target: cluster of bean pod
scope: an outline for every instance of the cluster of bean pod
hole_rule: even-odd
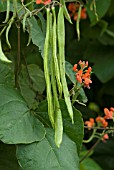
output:
[[[58,147],[59,147],[62,141],[63,129],[63,125],[61,109],[60,107],[59,100],[62,96],[62,94],[63,94],[65,101],[69,114],[73,124],[73,111],[67,84],[65,74],[65,29],[64,18],[65,10],[64,5],[60,5],[59,8],[58,16],[56,17],[55,7],[53,5],[50,10],[50,8],[46,8],[47,14],[47,26],[45,42],[44,47],[44,71],[47,90],[46,88],[47,93],[48,109],[48,113],[51,124],[55,131],[55,142]],[[50,54],[50,50],[51,48],[51,52]]]

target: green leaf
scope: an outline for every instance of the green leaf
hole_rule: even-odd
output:
[[[45,89],[45,82],[44,75],[43,71],[39,68],[40,67],[34,64],[29,64],[26,70],[26,66],[22,65],[21,75],[20,73],[19,77],[19,81],[21,93],[24,98],[29,106],[30,107],[32,107],[33,104],[36,103],[35,96],[36,98],[36,93],[42,94]],[[27,70],[28,68],[28,72],[27,74]]]
[[[47,128],[46,133],[47,131],[46,136],[42,141],[33,143],[29,145],[18,145],[17,148],[17,158],[22,169],[23,170],[46,170],[79,170],[79,159],[78,157],[75,143],[68,138],[64,133],[63,137],[63,141],[59,149],[57,147],[54,142],[54,134],[53,130]]]
[[[3,84],[14,85],[14,78],[12,66],[11,64],[7,64],[7,63],[0,62],[0,84]]]
[[[62,115],[63,117],[63,121],[64,131],[68,136],[69,138],[75,142],[77,146],[77,150],[78,154],[79,154],[82,143],[84,132],[82,131],[84,130],[83,127],[83,121],[80,111],[75,108],[73,108],[74,116],[74,124],[72,124],[71,119],[70,120],[66,105],[64,101],[65,100],[59,100],[61,108]],[[36,115],[39,119],[41,121],[46,125],[44,126],[51,127],[50,124],[50,123],[47,112],[47,101],[42,101],[38,106],[38,108],[36,112]]]
[[[40,67],[34,64],[30,64],[32,65],[28,65],[28,70],[30,77],[33,82],[33,88],[40,93],[44,93],[43,92],[45,89],[45,83],[44,72],[39,68]]]
[[[66,74],[73,84],[77,83],[76,82],[75,72],[71,69],[73,68],[72,64],[67,61],[65,61],[65,72]]]
[[[25,143],[29,143],[42,140],[43,139],[45,135],[45,131],[43,126],[41,122],[32,115],[29,110],[26,103],[23,99],[17,92],[16,90],[5,85],[0,85],[0,127],[0,140],[4,142],[5,143],[10,144]]]
[[[95,0],[96,6],[96,12],[98,16],[98,19],[101,19],[106,13],[107,12],[111,2],[111,0],[102,0],[98,1],[100,0]],[[88,14],[92,25],[96,24],[98,21],[97,20],[97,16],[96,18],[94,7],[93,7],[92,11],[90,8],[92,7],[90,7],[92,3],[93,0],[92,0],[88,1],[88,2],[86,7],[87,11]]]
[[[15,145],[9,145],[3,144],[1,141],[0,144],[0,169],[3,170],[19,170],[19,166],[16,158],[16,150]]]
[[[30,17],[32,18],[27,18],[29,19],[30,29],[32,31],[30,31],[33,44],[34,44],[40,48],[38,49],[42,52],[41,53],[43,57],[44,48],[44,44],[45,38],[44,34],[41,29],[37,22],[38,21],[34,18],[36,17]]]
[[[37,14],[41,22],[42,28],[43,33],[46,33],[46,22],[44,18],[42,13],[40,12]]]
[[[93,170],[93,168],[96,170],[103,170],[101,168],[94,160],[90,158],[86,158],[85,161],[84,159],[82,163],[80,163],[80,170]]]

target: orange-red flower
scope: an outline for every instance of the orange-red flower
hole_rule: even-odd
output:
[[[95,126],[94,125],[94,119],[92,118],[90,118],[89,121],[85,121],[85,125],[87,125],[89,130],[91,130],[91,127]]]
[[[73,71],[75,71],[76,73],[77,69],[77,65],[76,63],[73,67]]]
[[[96,119],[96,123],[97,122],[99,126],[103,126],[105,129],[108,125],[108,122],[105,120],[106,119],[100,116],[99,115]]]
[[[84,62],[86,61],[81,61],[81,59],[78,63],[78,65],[76,64],[74,65],[73,70],[74,71],[76,72],[76,79],[81,85],[83,83],[85,88],[86,86],[89,90],[90,88],[90,86],[89,86],[92,82],[91,78],[90,80],[91,76],[90,77],[92,69],[91,67],[88,67],[88,61]],[[77,67],[78,67],[79,64],[80,68],[79,71]]]
[[[46,5],[52,2],[51,1],[51,0],[36,0],[36,4],[42,4]]]
[[[111,106],[110,110],[106,108],[104,108],[105,118],[106,119],[113,119],[114,117],[114,108],[112,107]]]
[[[68,8],[68,9],[70,12],[70,16],[73,17],[74,20],[77,20],[78,16],[78,12],[80,5],[81,4],[73,3],[69,3]],[[83,7],[81,11],[80,18],[82,19],[86,19],[87,17],[86,8]]]
[[[105,141],[109,139],[109,138],[108,134],[106,134],[102,137],[102,141],[105,142],[107,142]]]

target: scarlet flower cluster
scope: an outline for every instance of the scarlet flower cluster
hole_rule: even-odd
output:
[[[105,116],[103,117],[99,116],[95,118],[97,119],[93,120],[95,119],[91,118],[87,121],[85,121],[85,125],[89,126],[88,127],[88,130],[91,130],[92,126],[93,128],[95,124],[95,120],[96,120],[98,128],[99,127],[101,127],[106,128],[108,125],[107,119],[112,119],[114,122],[114,108],[112,107],[109,108],[111,109],[105,108],[104,107],[104,112]],[[106,142],[104,141],[110,138],[109,137],[108,134],[104,134],[103,138],[102,136],[102,141]]]
[[[101,126],[105,128],[108,126],[108,122],[106,121],[104,117],[99,116],[96,118],[96,122],[97,122],[99,126]]]
[[[79,7],[80,7],[80,4],[74,3],[69,3],[68,8],[68,9],[70,12],[70,16],[73,17],[74,20],[77,20]],[[87,17],[86,8],[83,7],[81,11],[80,18],[82,19],[86,19]]]
[[[51,0],[36,0],[36,4],[42,4],[46,5],[52,2],[51,1]]]
[[[114,117],[114,108],[112,107],[111,106],[110,110],[106,108],[104,108],[105,118],[106,119],[113,119]]]
[[[72,70],[76,72],[76,79],[81,85],[83,83],[85,88],[86,86],[89,90],[90,88],[90,86],[89,86],[92,82],[90,78],[92,69],[91,67],[88,67],[88,61],[84,62],[86,61],[82,61],[80,60],[77,65],[76,63],[73,68],[74,69]],[[80,67],[79,71],[78,69],[78,64]]]

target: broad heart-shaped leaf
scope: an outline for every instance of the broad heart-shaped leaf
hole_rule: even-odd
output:
[[[112,79],[114,76],[114,51],[113,47],[109,46],[105,46],[101,45],[98,41],[94,42],[87,48],[87,49],[84,55],[85,59],[89,61],[94,64],[92,68],[93,68],[93,71],[101,82],[105,83]]]
[[[57,148],[54,142],[54,133],[52,129],[47,129],[46,132],[46,136],[42,141],[33,143],[28,145],[18,145],[17,148],[17,158],[22,169],[23,170],[79,170],[79,160],[75,143],[68,138],[64,133],[63,137],[63,141],[60,147],[61,148]]]
[[[45,135],[45,131],[44,127],[41,122],[32,115],[29,110],[26,103],[23,99],[17,92],[16,90],[5,85],[0,85],[0,140],[4,142],[5,143],[10,144],[25,143],[29,143],[42,140],[43,139]]]
[[[98,16],[98,19],[101,19],[106,13],[110,5],[111,1],[112,0],[102,0],[98,1],[100,0],[95,0],[96,8],[96,12]],[[92,26],[93,25],[97,23],[97,17],[96,17],[94,8],[93,6],[91,11],[91,8],[92,0],[88,1],[90,3],[87,3],[86,9],[87,7],[87,12],[89,16]]]
[[[78,154],[79,154],[83,138],[84,133],[83,130],[84,130],[83,127],[83,121],[80,111],[73,107],[74,119],[74,124],[71,123],[71,118],[70,120],[66,105],[64,101],[65,100],[59,100],[61,108],[63,119],[64,131],[69,137],[69,138],[75,142],[77,146],[77,150]],[[47,101],[42,101],[38,106],[38,108],[36,112],[36,114],[40,121],[42,121],[45,125],[45,126],[49,127],[51,126],[50,123],[48,116],[47,109]]]
[[[16,158],[16,149],[15,145],[8,145],[1,142],[0,143],[0,170],[19,170],[19,166],[18,162]]]
[[[37,19],[36,21],[35,17],[31,17],[27,20],[29,20],[30,30],[30,32],[33,44],[34,44],[39,47],[40,52],[41,50],[41,54],[43,57],[44,47],[45,36],[40,27],[38,24]]]

